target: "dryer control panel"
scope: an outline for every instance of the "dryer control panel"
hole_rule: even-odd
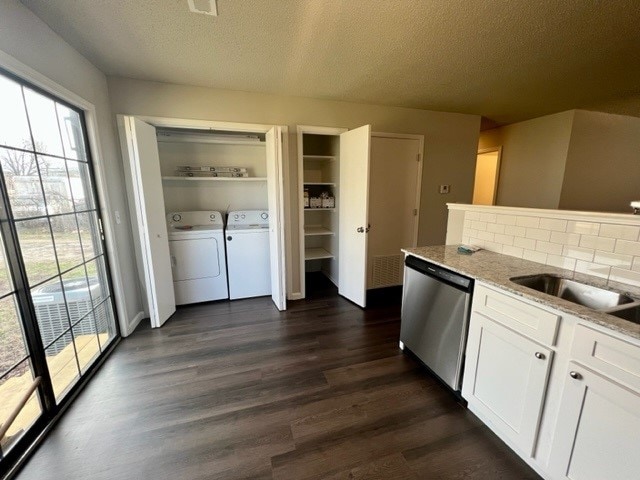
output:
[[[224,226],[224,220],[222,215],[217,211],[189,211],[185,212],[173,212],[166,215],[168,225],[172,227],[189,226],[206,226],[208,225],[213,226],[215,225]]]
[[[227,221],[227,226],[242,226],[253,225],[268,226],[269,222],[269,216],[268,211],[262,210],[245,210],[241,211],[234,211],[230,212]]]

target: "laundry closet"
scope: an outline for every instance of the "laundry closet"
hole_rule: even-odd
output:
[[[232,299],[271,295],[278,309],[286,309],[285,268],[284,261],[282,144],[284,140],[283,127],[192,121],[160,118],[117,116],[125,165],[127,191],[139,241],[136,249],[140,278],[145,287],[152,326],[158,327],[172,315],[178,305],[228,298]]]

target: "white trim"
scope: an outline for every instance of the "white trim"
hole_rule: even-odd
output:
[[[298,230],[300,275],[300,299],[305,298],[306,294],[306,285],[305,274],[306,270],[305,253],[304,216],[304,210],[303,206],[304,198],[304,169],[303,146],[303,134],[309,134],[338,136],[348,131],[348,129],[339,127],[329,127],[302,125],[298,125],[296,129],[297,137],[297,143],[298,197],[298,212],[299,220]]]
[[[289,126],[282,126],[282,154],[283,172],[282,187],[284,190],[284,217],[282,221],[285,246],[285,254],[286,266],[285,270],[286,280],[286,286],[284,294],[287,298],[293,287],[293,276],[292,267],[293,263],[292,246],[293,244],[292,231],[289,220],[291,217],[291,196],[290,173],[289,142]]]
[[[144,311],[140,311],[129,321],[128,326],[128,332],[124,336],[128,336],[133,333],[140,323],[145,317]]]
[[[472,211],[510,215],[533,216],[553,218],[580,221],[587,221],[637,226],[640,225],[640,215],[616,213],[577,211],[527,208],[523,207],[487,206],[451,203],[447,203],[448,210],[455,210]]]
[[[127,316],[127,306],[116,243],[112,212],[104,165],[95,105],[14,58],[0,50],[0,67],[79,108],[84,111],[92,163],[95,174],[96,188],[101,208],[101,215],[110,271],[114,290],[113,294],[118,316],[121,334],[129,331],[129,326],[126,322]]]
[[[298,133],[306,133],[322,135],[339,135],[348,131],[348,128],[340,127],[332,127],[316,126],[302,125],[298,125],[297,128]]]
[[[390,138],[409,139],[424,140],[424,135],[412,134],[391,133],[383,132],[372,132],[371,135],[373,137]]]
[[[211,120],[185,119],[180,118],[162,117],[139,115],[132,115],[139,119],[156,127],[183,128],[207,129],[210,128],[233,131],[264,133],[268,132],[272,127],[280,125],[259,124],[243,123],[223,121]]]

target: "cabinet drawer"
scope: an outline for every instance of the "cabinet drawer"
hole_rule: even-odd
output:
[[[487,288],[477,284],[474,292],[473,309],[514,330],[526,336],[543,344],[554,346],[559,323],[560,315],[538,308],[523,301]]]
[[[577,325],[572,347],[572,357],[584,365],[602,373],[607,377],[640,392],[640,347],[636,345],[592,329],[583,325]]]

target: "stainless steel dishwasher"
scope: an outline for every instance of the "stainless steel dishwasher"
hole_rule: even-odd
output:
[[[470,309],[471,296],[473,289],[473,280],[433,264],[412,256],[406,256],[405,265],[401,320],[400,349],[407,348],[447,385],[457,392],[461,389],[462,372]]]

